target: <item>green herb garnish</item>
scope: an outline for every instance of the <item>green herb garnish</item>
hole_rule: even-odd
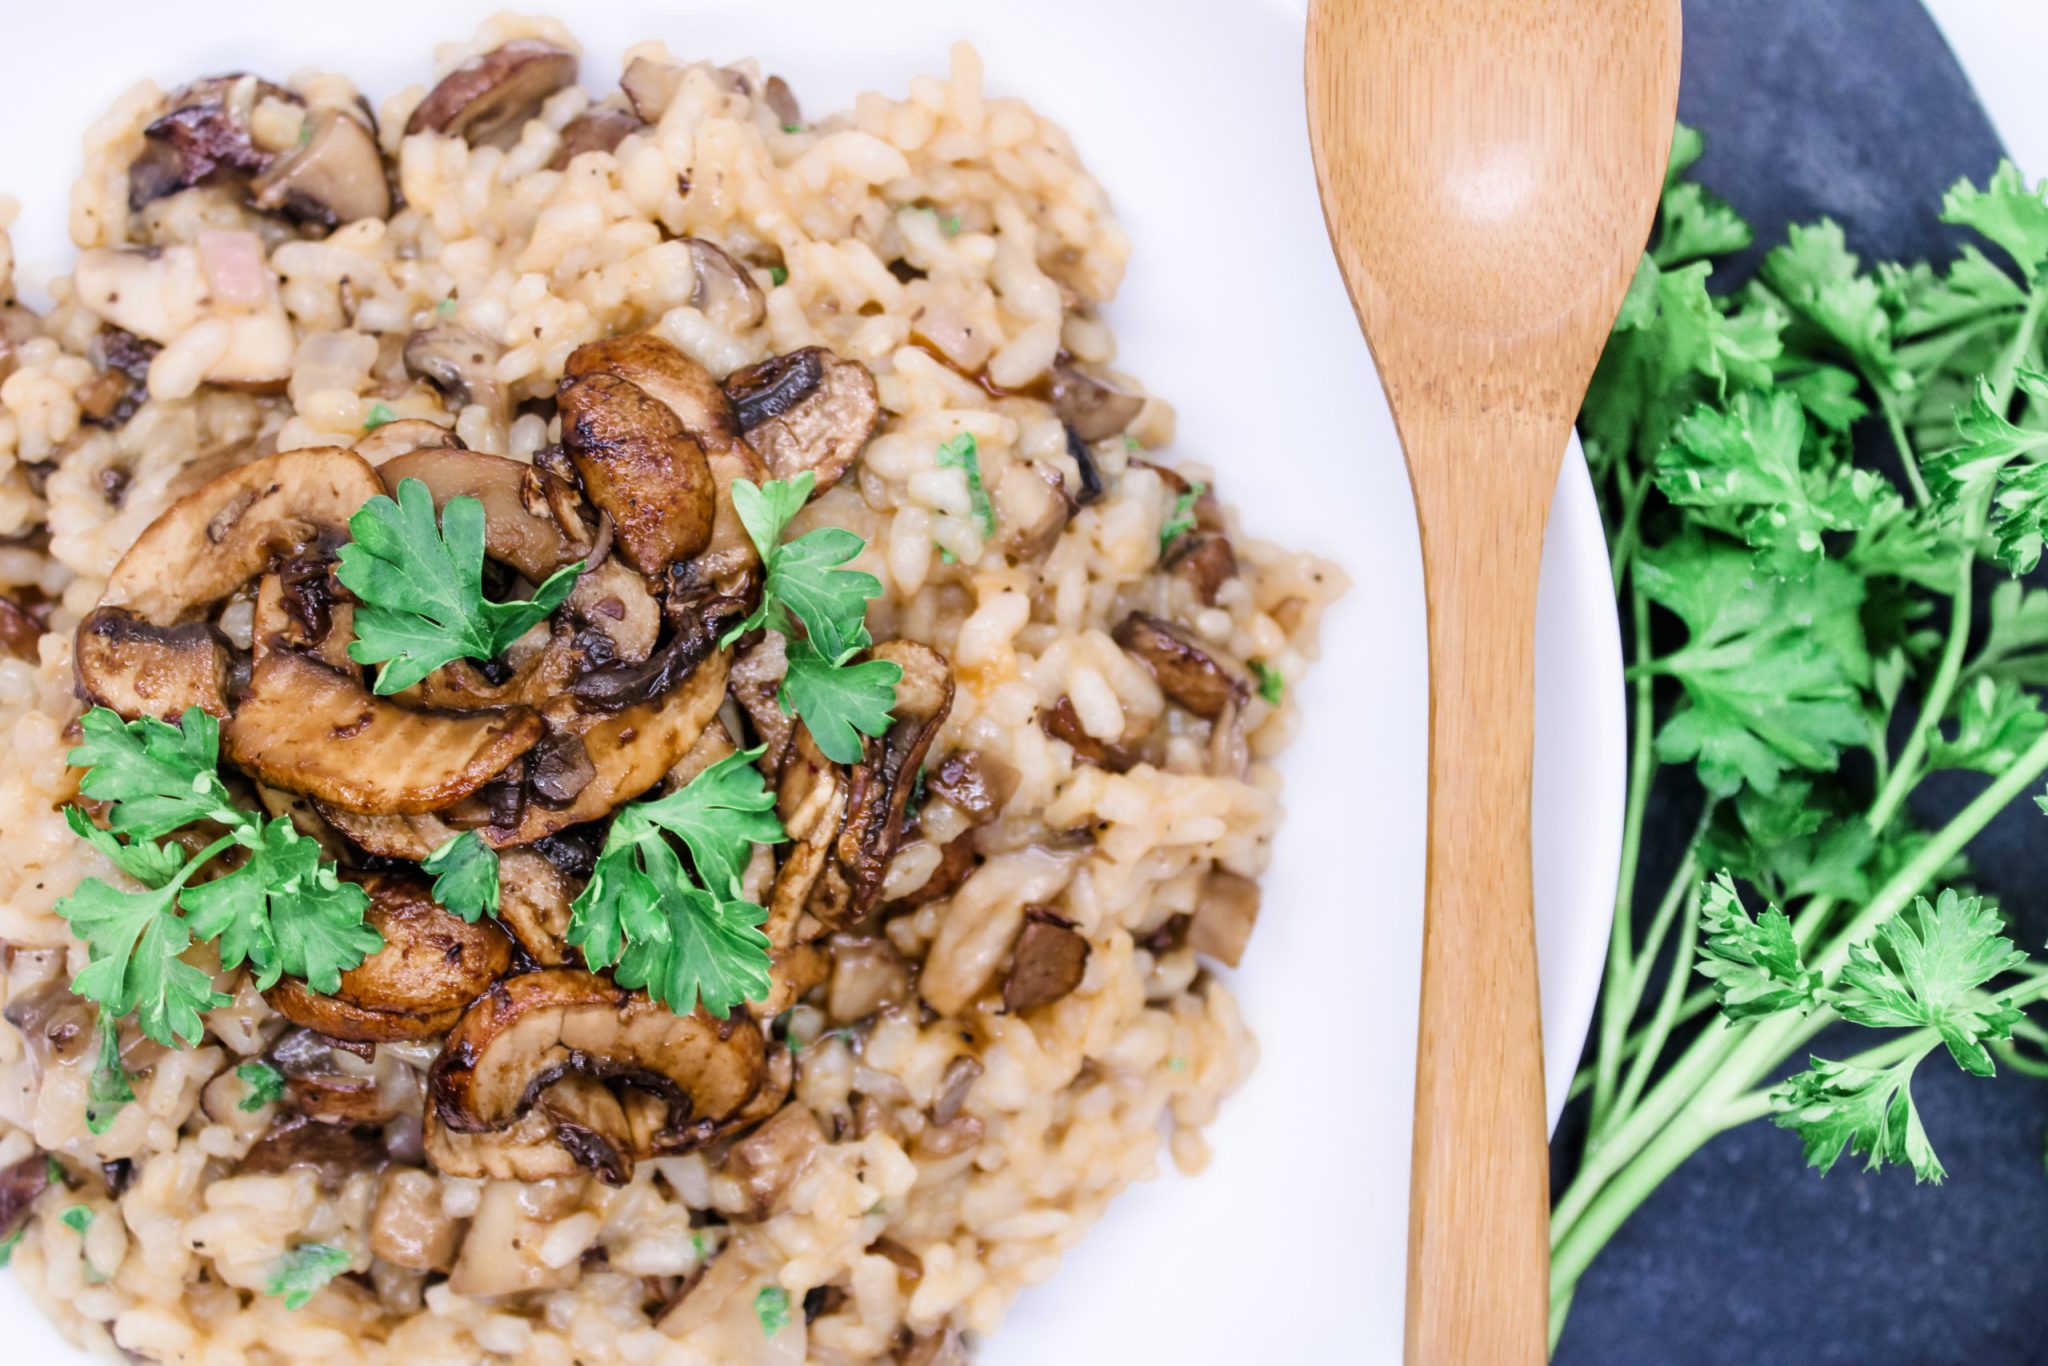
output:
[[[455,835],[432,852],[420,865],[422,871],[435,876],[432,892],[435,901],[472,924],[485,914],[496,919],[500,910],[499,854],[483,842],[477,831],[469,830]]]
[[[567,940],[581,948],[592,970],[610,969],[619,985],[642,989],[680,1015],[701,1006],[719,1019],[744,1002],[764,998],[770,986],[769,941],[759,928],[768,912],[741,896],[740,876],[756,844],[776,844],[788,838],[774,812],[775,801],[754,764],[762,748],[727,755],[680,789],[660,798],[628,804],[617,811],[587,887],[572,903]],[[679,839],[690,854],[693,880],[668,837]]]
[[[91,1227],[96,1217],[96,1212],[90,1207],[82,1204],[69,1207],[60,1213],[59,1221],[83,1238]]]
[[[396,414],[389,406],[382,402],[377,402],[372,404],[365,417],[362,428],[365,433],[371,432],[396,420]]]
[[[13,1254],[25,1237],[27,1229],[25,1224],[0,1241],[0,1269],[6,1268],[10,1263]]]
[[[802,125],[798,123],[784,122],[781,126],[781,130],[786,134],[793,134],[802,131]]]
[[[1271,706],[1279,706],[1284,695],[1285,681],[1278,668],[1262,660],[1253,660],[1250,665],[1258,681],[1257,691],[1260,697]]]
[[[835,763],[856,763],[863,749],[862,736],[880,736],[889,728],[901,668],[887,660],[850,661],[872,643],[865,620],[866,601],[879,595],[882,584],[872,575],[842,567],[859,554],[867,542],[842,528],[820,528],[784,544],[782,531],[808,499],[815,477],[806,470],[790,481],[772,481],[760,487],[742,479],[732,484],[732,501],[767,570],[757,611],[726,633],[723,644],[758,626],[780,631],[787,639],[788,670],[780,697],[782,708],[802,718],[822,752]],[[793,622],[802,624],[803,635],[795,634]]]
[[[754,1302],[754,1308],[764,1336],[771,1338],[780,1332],[789,1322],[790,1298],[788,1291],[781,1286],[765,1286],[758,1292]]]
[[[438,317],[445,318],[453,316],[457,309],[457,301],[452,295],[442,299],[435,304],[434,311]]]
[[[771,280],[771,285],[778,287],[786,283],[789,277],[789,273],[783,265],[772,265],[767,269]]]
[[[939,468],[956,468],[962,470],[967,484],[973,518],[984,541],[995,536],[996,518],[981,472],[976,439],[972,433],[962,432],[938,446],[935,459]]]
[[[285,1078],[277,1068],[265,1062],[258,1060],[240,1064],[235,1073],[245,1086],[245,1094],[238,1104],[238,1110],[247,1113],[253,1113],[281,1099],[285,1090]]]
[[[151,717],[127,723],[109,709],[93,708],[80,721],[84,742],[69,753],[70,766],[86,768],[80,793],[107,804],[108,829],[99,829],[76,807],[66,809],[69,826],[144,887],[132,893],[89,878],[54,908],[88,946],[90,962],[72,981],[75,994],[98,1003],[109,1020],[134,1013],[145,1036],[168,1046],[177,1038],[196,1043],[204,1029],[199,1014],[227,1002],[206,973],[179,958],[195,938],[216,940],[224,968],[249,963],[266,989],[287,973],[304,978],[319,993],[336,991],[341,973],[381,947],[381,937],[362,921],[368,895],[321,860],[317,844],[298,835],[288,818],[264,819],[237,809],[218,774],[218,721],[195,706],[174,726]],[[180,845],[153,841],[196,822],[215,822],[227,831],[188,861]],[[186,883],[214,858],[236,847],[244,854],[242,865],[194,886]]]
[[[97,1030],[99,1047],[96,1064],[89,1078],[85,1114],[88,1131],[97,1136],[105,1133],[123,1107],[136,1099],[129,1076],[122,1062],[117,1023],[103,1010],[98,1017]]]
[[[1207,490],[1207,484],[1200,482],[1190,484],[1177,495],[1167,518],[1162,525],[1159,544],[1162,554],[1182,535],[1194,529],[1198,520],[1194,512],[1195,505]]]
[[[329,1244],[305,1243],[285,1252],[275,1262],[265,1288],[267,1295],[281,1296],[287,1311],[301,1308],[336,1276],[349,1268],[352,1257],[346,1249]]]
[[[457,659],[490,660],[565,601],[583,567],[582,561],[558,570],[537,588],[533,600],[498,603],[483,594],[484,518],[480,501],[463,495],[448,500],[437,525],[432,496],[423,482],[409,478],[400,482],[396,500],[379,494],[350,517],[351,542],[342,546],[336,578],[359,599],[349,657],[361,664],[381,664],[374,690],[384,696],[414,685],[438,667]]]

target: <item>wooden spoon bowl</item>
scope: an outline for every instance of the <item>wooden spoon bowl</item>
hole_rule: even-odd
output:
[[[1544,526],[1571,425],[1654,218],[1675,112],[1680,34],[1678,0],[1313,0],[1308,18],[1306,84],[1312,150],[1333,245],[1388,395],[1415,491],[1427,598],[1430,712],[1426,913],[1411,1198],[1406,1342],[1410,1365],[1540,1363],[1547,1338],[1547,1151],[1529,840],[1535,599]]]

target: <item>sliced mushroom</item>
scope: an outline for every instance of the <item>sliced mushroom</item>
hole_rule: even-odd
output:
[[[787,671],[786,640],[779,632],[767,632],[736,656],[729,675],[729,688],[752,726],[756,740],[765,748],[760,765],[772,781],[779,773],[795,725],[794,718],[782,710],[778,696]]]
[[[668,693],[712,654],[719,652],[718,642],[724,626],[744,615],[745,605],[736,599],[710,595],[688,605],[686,616],[680,603],[670,603],[679,613],[679,626],[668,644],[639,662],[620,659],[597,665],[586,656],[585,667],[566,690],[588,709],[607,711],[645,702]],[[611,649],[606,635],[606,650]]]
[[[47,612],[39,618],[37,612],[0,592],[0,651],[33,664],[39,658],[40,638],[44,634]]]
[[[949,803],[963,813],[972,828],[987,824],[997,819],[1020,782],[1018,771],[1005,762],[979,750],[958,748],[930,767],[926,779],[926,793]]]
[[[308,794],[333,807],[369,814],[415,814],[444,808],[478,790],[537,743],[543,730],[540,718],[526,707],[461,713],[410,710],[371,693],[342,673],[303,655],[279,650],[265,657],[253,670],[248,691],[222,729],[223,752],[238,765],[270,786]]]
[[[957,837],[942,847],[940,862],[923,885],[901,897],[897,903],[909,909],[952,897],[966,883],[977,865],[975,843],[971,834]]]
[[[612,518],[617,550],[635,569],[650,575],[664,574],[671,563],[696,555],[709,545],[717,499],[706,455],[668,406],[616,374],[598,371],[566,382],[559,395],[564,441],[593,504]]]
[[[382,489],[374,470],[358,456],[341,448],[323,447],[296,450],[249,463],[217,478],[176,502],[141,534],[112,571],[100,605],[127,608],[140,618],[160,627],[178,624],[193,610],[223,600],[263,572],[273,557],[315,539],[320,532],[344,529],[350,516]]]
[[[642,662],[652,655],[662,625],[662,606],[648,589],[646,580],[616,558],[607,558],[603,563],[581,574],[564,607],[585,629],[584,651],[591,663]],[[596,642],[588,636],[602,636],[609,659],[594,659]]]
[[[564,170],[575,157],[591,152],[612,153],[624,139],[645,126],[639,118],[630,113],[611,109],[593,108],[571,120],[561,131],[561,143],[548,165],[553,170]]]
[[[41,1152],[34,1152],[0,1172],[0,1240],[10,1239],[27,1218],[34,1202],[50,1184],[50,1162]]]
[[[1146,401],[1142,395],[1126,392],[1107,379],[1069,361],[1061,360],[1052,369],[1051,400],[1058,417],[1082,443],[1098,441],[1122,432],[1137,418]]]
[[[406,126],[407,135],[430,131],[463,138],[473,146],[511,140],[547,98],[576,80],[577,62],[574,54],[537,39],[516,39],[471,60],[444,77],[415,109]]]
[[[147,381],[149,366],[162,347],[117,327],[103,324],[89,346],[89,354],[99,368],[99,375],[75,393],[84,421],[115,429],[125,424],[148,398]]]
[[[1145,664],[1155,674],[1166,697],[1198,716],[1214,721],[1233,703],[1242,703],[1249,692],[1245,682],[1167,623],[1145,612],[1132,612],[1111,633],[1119,646]]]
[[[1003,983],[1004,1009],[1013,1014],[1058,1000],[1072,992],[1082,981],[1090,951],[1088,941],[1074,927],[1072,922],[1039,905],[1026,908],[1026,921],[1013,950],[1012,965]]]
[[[835,935],[829,942],[832,970],[826,999],[828,1016],[837,1024],[847,1024],[866,1018],[891,1005],[906,1005],[911,999],[908,965],[886,936]]]
[[[636,1159],[654,1155],[651,1146],[640,1145],[625,1105],[601,1082],[571,1073],[546,1087],[525,1115],[505,1129],[484,1133],[461,1133],[450,1129],[431,1108],[425,1122],[426,1159],[445,1176],[531,1182],[569,1177],[588,1170],[610,1185],[624,1185],[631,1177]]]
[[[1099,499],[1106,490],[1092,451],[1073,427],[1067,424],[1064,428],[1067,452],[1076,464],[1081,485],[1080,490],[1072,495],[1076,507],[1085,506]]]
[[[289,376],[297,339],[284,309],[277,274],[266,264],[261,240],[249,232],[205,228],[194,245],[179,244],[144,250],[93,248],[80,254],[71,278],[78,302],[102,321],[159,344],[167,344],[202,322],[222,324],[221,348],[200,375],[206,382],[260,389],[279,387]]]
[[[297,221],[316,223],[330,228],[363,219],[387,219],[393,206],[383,158],[373,134],[359,119],[341,109],[327,108],[311,112],[300,146],[279,156],[252,183],[253,201],[257,208],[283,212]]]
[[[1187,942],[1197,953],[1233,968],[1238,967],[1259,912],[1262,897],[1256,881],[1220,868],[1211,870],[1205,877],[1198,895],[1196,909],[1187,931]]]
[[[739,428],[720,385],[702,366],[674,346],[651,333],[644,332],[607,338],[578,347],[565,361],[564,380],[573,381],[601,373],[614,375],[641,389],[669,408],[688,435],[710,456],[739,442]]]
[[[452,428],[426,419],[404,418],[380,425],[355,442],[350,449],[377,468],[399,456],[418,450],[448,449],[463,450],[466,446]]]
[[[1223,535],[1187,535],[1180,538],[1170,549],[1166,564],[1169,571],[1186,580],[1205,605],[1215,606],[1223,584],[1238,575],[1238,563],[1230,541]]]
[[[35,1080],[39,1081],[53,1070],[81,1058],[93,1044],[95,1012],[90,1004],[70,991],[67,984],[62,979],[13,997],[0,1015],[21,1034]]]
[[[436,903],[424,878],[408,874],[368,873],[353,876],[371,896],[364,920],[383,937],[384,947],[341,976],[338,990],[332,996],[315,993],[299,980],[286,977],[264,994],[270,1005],[295,1023],[333,1038],[361,1042],[386,1042],[429,1038],[448,1031],[475,998],[510,966],[510,942],[489,919],[468,924]]]
[[[486,554],[511,566],[535,584],[579,558],[578,548],[569,543],[552,517],[538,517],[528,509],[523,494],[531,467],[506,457],[461,449],[427,448],[396,456],[377,466],[383,486],[394,494],[404,479],[417,479],[428,488],[438,513],[452,497],[465,496],[479,500],[484,514]]]
[[[352,680],[361,678],[361,667],[347,656],[347,646],[353,639],[353,602],[336,598],[331,573],[334,561],[322,555],[295,556],[259,580],[251,623],[252,660],[257,663],[279,650],[299,649]]]
[[[501,347],[460,323],[444,322],[409,334],[402,353],[407,373],[437,389],[456,413],[472,403],[484,406],[493,416],[504,417],[507,404],[506,391],[494,372]]]
[[[129,206],[137,211],[154,200],[221,178],[254,176],[269,164],[274,153],[256,145],[249,120],[256,103],[265,98],[298,104],[299,97],[276,85],[240,73],[200,79],[172,93],[169,110],[144,128],[145,147],[129,169]]]
[[[724,331],[735,334],[759,326],[766,318],[766,297],[747,270],[714,243],[701,238],[687,238],[686,242],[691,255],[695,276],[689,303]]]
[[[372,815],[349,811],[315,800],[311,804],[320,817],[370,855],[413,862],[422,861],[459,832],[435,814],[405,815]]]
[[[807,347],[737,371],[727,378],[724,387],[742,431],[777,479],[790,479],[807,469],[815,475],[814,497],[837,484],[868,442],[880,421],[880,403],[873,375],[858,361],[846,360],[821,347]]]
[[[669,1108],[667,1123],[657,1142],[663,1151],[683,1151],[716,1133],[718,1126],[746,1104],[760,1084],[766,1051],[764,1035],[750,1016],[739,1012],[721,1023],[705,1014],[678,1015],[638,992],[626,991],[605,978],[572,969],[549,969],[500,981],[473,1005],[451,1033],[430,1074],[430,1089],[441,1121],[457,1132],[476,1133],[507,1128],[529,1109],[542,1090],[568,1073],[620,1080],[662,1096]]]
[[[931,1121],[940,1126],[951,1124],[959,1114],[974,1084],[984,1073],[984,1065],[974,1057],[961,1056],[955,1058],[948,1066],[941,1079],[940,1090],[931,1107]]]
[[[275,1123],[250,1149],[236,1169],[236,1174],[276,1174],[299,1168],[314,1170],[324,1190],[336,1193],[356,1173],[375,1170],[387,1156],[378,1130],[372,1127],[327,1124],[296,1113]]]
[[[1100,741],[1085,730],[1070,698],[1063,694],[1053,706],[1040,713],[1041,727],[1049,737],[1066,742],[1073,749],[1076,759],[1116,773],[1126,772],[1143,759],[1136,744],[1143,736],[1132,737],[1127,726],[1126,734],[1115,742]]]
[[[413,1168],[393,1167],[380,1178],[377,1199],[368,1229],[371,1252],[390,1264],[421,1272],[446,1272],[452,1265],[461,1235],[461,1222],[444,1211],[440,1183],[429,1173]]]
[[[111,708],[129,721],[145,715],[172,722],[195,706],[218,718],[228,716],[226,690],[230,664],[228,642],[208,623],[196,621],[166,628],[154,625],[119,607],[100,607],[79,624],[75,645],[75,665],[81,694],[91,705]]]
[[[625,68],[620,79],[620,86],[639,117],[648,124],[657,124],[682,83],[683,69],[673,64],[646,57],[635,57]]]
[[[782,1211],[791,1187],[801,1178],[828,1142],[815,1116],[807,1106],[799,1101],[784,1105],[775,1115],[728,1151],[725,1170],[738,1181],[747,1198],[751,1216],[760,1221]]]
[[[566,875],[539,853],[517,848],[501,852],[499,865],[500,921],[534,962],[543,967],[561,967],[573,962],[574,953],[566,938],[574,892]]]

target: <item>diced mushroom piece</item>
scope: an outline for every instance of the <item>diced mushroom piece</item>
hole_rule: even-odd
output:
[[[1071,494],[1077,507],[1085,506],[1099,499],[1106,490],[1092,451],[1071,425],[1065,425],[1066,448],[1077,467],[1081,488]]]
[[[923,885],[901,897],[897,903],[908,909],[950,898],[971,876],[976,866],[976,851],[972,835],[961,835],[942,847],[940,862]]]
[[[172,722],[195,705],[217,718],[227,716],[226,689],[230,663],[228,644],[208,622],[192,622],[160,628],[117,606],[94,609],[79,625],[75,643],[75,666],[81,693],[91,705],[111,708],[130,721],[145,715]]]
[[[1204,604],[1214,606],[1224,583],[1238,575],[1238,563],[1230,542],[1224,535],[1184,535],[1171,548],[1166,562],[1169,571],[1186,580]]]
[[[40,639],[44,631],[45,622],[33,611],[5,594],[0,594],[0,652],[33,663],[39,658]]]
[[[756,738],[765,749],[760,766],[772,778],[779,774],[794,726],[794,718],[782,711],[777,697],[787,672],[786,640],[779,633],[764,633],[757,642],[738,653],[729,675],[730,691],[751,724]]]
[[[960,1156],[970,1151],[981,1142],[985,1132],[985,1123],[979,1116],[960,1114],[944,1124],[928,1124],[916,1135],[912,1147],[913,1157],[923,1161],[939,1161]]]
[[[682,1151],[715,1134],[719,1125],[746,1104],[760,1084],[766,1050],[764,1037],[752,1018],[740,1013],[721,1023],[702,1012],[679,1016],[640,993],[622,989],[603,977],[571,969],[549,969],[503,980],[492,986],[465,1014],[448,1038],[430,1073],[430,1087],[440,1120],[456,1132],[477,1133],[507,1128],[528,1110],[543,1089],[570,1072],[619,1080],[660,1095],[669,1103],[668,1122],[657,1143],[665,1151]]]
[[[615,558],[608,557],[602,564],[581,574],[565,605],[567,612],[583,625],[587,633],[600,636],[610,658],[601,662],[639,663],[652,655],[662,624],[661,605],[649,590],[645,579]],[[586,654],[590,653],[594,642],[585,641]]]
[[[800,106],[790,87],[783,77],[771,74],[765,81],[762,96],[763,101],[785,129],[802,126],[803,121]]]
[[[926,793],[950,803],[965,815],[970,826],[978,827],[995,821],[1018,786],[1021,777],[1011,765],[979,750],[958,748],[927,770]]]
[[[669,407],[632,382],[606,371],[568,380],[559,395],[564,440],[592,503],[612,518],[618,553],[643,574],[662,575],[671,563],[694,556],[710,543],[717,498],[706,456]]]
[[[1060,419],[1082,443],[1097,441],[1123,432],[1138,416],[1145,403],[1144,396],[1126,392],[1107,379],[1063,359],[1052,368],[1051,397],[1053,406]]]
[[[1132,737],[1127,727],[1125,735],[1114,742],[1106,742],[1098,739],[1085,730],[1070,697],[1062,694],[1053,707],[1040,713],[1041,727],[1048,736],[1065,742],[1073,749],[1076,759],[1116,773],[1126,772],[1141,760],[1137,744],[1144,736]]]
[[[612,153],[625,138],[645,126],[639,118],[630,113],[611,109],[593,108],[571,120],[561,131],[561,143],[549,164],[549,169],[564,170],[575,157],[591,152]]]
[[[21,1034],[35,1078],[39,1081],[53,1069],[81,1058],[94,1041],[94,1011],[90,1004],[71,992],[61,979],[13,997],[0,1015]]]
[[[33,1153],[0,1172],[0,1240],[11,1238],[28,1216],[34,1202],[50,1184],[49,1162],[42,1153]]]
[[[506,409],[506,393],[494,370],[501,347],[460,323],[446,322],[410,333],[401,354],[407,373],[437,389],[456,413],[473,403],[502,418]]]
[[[138,250],[95,248],[81,253],[71,278],[80,304],[107,323],[155,343],[167,344],[203,321],[221,324],[220,347],[200,375],[206,382],[257,388],[275,387],[288,378],[297,339],[284,309],[277,276],[265,261],[262,243],[252,232],[205,229],[195,244]]]
[[[835,935],[828,943],[832,966],[827,1002],[827,1015],[838,1025],[862,1020],[891,1005],[906,1005],[912,998],[907,963],[891,942],[884,936]]]
[[[461,1235],[460,1221],[444,1212],[439,1183],[430,1173],[414,1168],[390,1168],[382,1175],[368,1233],[372,1254],[391,1264],[422,1272],[446,1272],[452,1266]]]
[[[1087,940],[1073,927],[1073,923],[1041,907],[1029,907],[1026,913],[1026,922],[1014,948],[1011,968],[1002,986],[1005,1011],[1016,1013],[1056,1001],[1071,993],[1083,979],[1090,950]]]
[[[386,1157],[379,1130],[371,1127],[330,1124],[295,1114],[277,1121],[250,1149],[237,1168],[237,1174],[276,1174],[299,1168],[314,1170],[326,1191],[336,1191],[358,1172],[375,1169]]]
[[[530,1184],[502,1181],[487,1183],[447,1284],[453,1295],[485,1297],[563,1289],[575,1283],[583,1270],[575,1259],[555,1268],[540,1259],[541,1248],[552,1226],[578,1208],[583,1181],[578,1179],[544,1181]]]
[[[392,459],[415,451],[444,449],[463,450],[466,446],[452,428],[427,419],[403,418],[380,425],[355,442],[350,449],[373,466],[380,468]]]
[[[263,572],[272,559],[316,538],[320,532],[344,529],[350,516],[382,489],[374,470],[358,456],[338,447],[297,449],[236,468],[180,499],[143,532],[114,568],[101,599],[102,606],[123,607],[158,627],[176,625],[201,607],[224,600]]]
[[[438,512],[451,498],[465,496],[477,499],[483,507],[486,555],[513,567],[533,583],[540,583],[555,571],[580,558],[553,518],[537,516],[528,509],[523,494],[531,467],[502,456],[460,449],[427,448],[396,456],[377,466],[382,485],[394,495],[403,479],[416,479],[426,486]]]
[[[74,393],[84,421],[111,428],[122,427],[147,399],[147,379],[149,366],[162,347],[111,325],[102,325],[88,349],[100,373]]]
[[[371,898],[364,920],[383,937],[383,947],[343,974],[334,995],[317,994],[299,980],[287,977],[265,992],[265,999],[289,1020],[333,1038],[365,1043],[425,1039],[444,1033],[459,1020],[465,1008],[510,966],[510,945],[504,933],[488,919],[467,923],[435,903],[424,877],[394,873],[354,874]]]
[[[132,210],[179,191],[226,177],[246,177],[260,173],[271,160],[274,152],[257,145],[251,127],[250,117],[258,101],[269,99],[295,104],[301,101],[291,92],[251,76],[232,74],[198,80],[172,93],[168,111],[144,128],[144,149],[129,168],[129,205]]]
[[[954,1058],[941,1078],[940,1091],[931,1108],[931,1121],[941,1126],[949,1124],[958,1116],[975,1082],[983,1075],[984,1067],[980,1061],[972,1057],[963,1056]]]
[[[280,155],[252,182],[253,202],[260,209],[282,212],[297,221],[315,223],[330,228],[363,219],[387,219],[393,206],[382,154],[372,133],[359,119],[338,108],[326,108],[311,112],[301,145]]]
[[[625,67],[619,83],[638,116],[648,124],[657,124],[680,86],[684,69],[673,64],[645,57],[636,57]]]
[[[1187,932],[1187,942],[1197,953],[1233,968],[1238,967],[1259,912],[1261,899],[1259,885],[1253,880],[1222,869],[1214,869],[1205,876],[1197,900],[1197,906]]]
[[[955,687],[951,667],[941,654],[915,641],[895,640],[875,646],[869,656],[896,663],[904,671],[896,686],[893,724],[880,740],[868,742],[863,758],[848,775],[845,816],[835,844],[837,876],[823,881],[812,897],[810,909],[827,926],[836,927],[862,919],[876,902],[904,830],[904,812],[929,748],[951,707]]]
[[[755,1219],[765,1219],[780,1211],[792,1185],[801,1177],[827,1141],[811,1109],[799,1101],[786,1104],[767,1122],[729,1149],[725,1169],[739,1181],[747,1196],[750,1212]]]
[[[558,733],[544,738],[529,755],[526,781],[537,799],[549,805],[564,806],[572,802],[594,778],[596,771],[583,739],[579,735]]]
[[[958,1330],[947,1327],[939,1331],[915,1337],[899,1359],[900,1366],[969,1366],[970,1359]]]
[[[464,712],[413,711],[368,692],[359,682],[306,656],[278,650],[254,667],[246,695],[222,728],[223,750],[236,764],[270,786],[308,794],[334,807],[369,814],[414,814],[442,809],[477,791],[535,745],[542,733],[541,719],[528,708]]]
[[[568,878],[542,855],[528,849],[507,849],[501,853],[499,866],[500,920],[534,962],[543,967],[562,967],[572,962],[572,950],[566,939],[573,896]]]
[[[686,242],[692,258],[694,281],[689,303],[727,333],[736,333],[759,326],[766,318],[766,300],[762,291],[747,270],[717,245],[705,239],[687,238]]]
[[[838,357],[822,347],[807,347],[737,371],[725,381],[725,390],[744,435],[778,479],[790,479],[808,468],[816,476],[813,497],[836,485],[857,458],[880,422],[880,406],[875,380],[863,364]]]
[[[1166,622],[1143,612],[1133,612],[1113,630],[1113,638],[1125,651],[1140,660],[1153,672],[1167,698],[1198,716],[1214,721],[1232,704],[1241,704],[1249,693],[1245,683]]]
[[[511,140],[547,98],[576,80],[576,56],[556,46],[533,39],[517,39],[477,57],[444,77],[415,109],[406,126],[407,135],[430,131],[463,138],[473,146]]]

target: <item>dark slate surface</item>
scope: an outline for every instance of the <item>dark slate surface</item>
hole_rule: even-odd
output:
[[[1918,1186],[1900,1170],[1867,1175],[1847,1160],[1825,1179],[1805,1169],[1794,1137],[1761,1123],[1722,1136],[1671,1177],[1620,1231],[1585,1275],[1555,1359],[1563,1366],[1951,1366],[2048,1362],[2048,1179],[2042,1157],[2048,1086],[2026,1077],[1970,1078],[1936,1058],[1919,1070],[1915,1092],[1950,1177],[1944,1187]],[[1956,239],[1933,218],[1943,190],[1964,174],[1980,180],[1997,164],[1998,144],[1964,77],[1917,0],[1687,0],[1682,118],[1706,132],[1708,152],[1697,173],[1755,223],[1762,245],[1780,240],[1784,223],[1829,214],[1844,224],[1852,248],[1869,257],[1946,259]],[[1974,846],[1980,887],[1999,897],[2030,947],[2048,941],[2048,829],[2032,809],[2009,810]],[[1661,889],[1697,810],[1682,792],[1656,804],[1647,841],[1644,886]],[[1975,787],[1967,781],[1923,797],[1922,820],[1940,819]],[[1555,1162],[1565,1177],[1575,1141],[1560,1141]],[[1575,1140],[1577,1126],[1568,1114],[1563,1139]]]

